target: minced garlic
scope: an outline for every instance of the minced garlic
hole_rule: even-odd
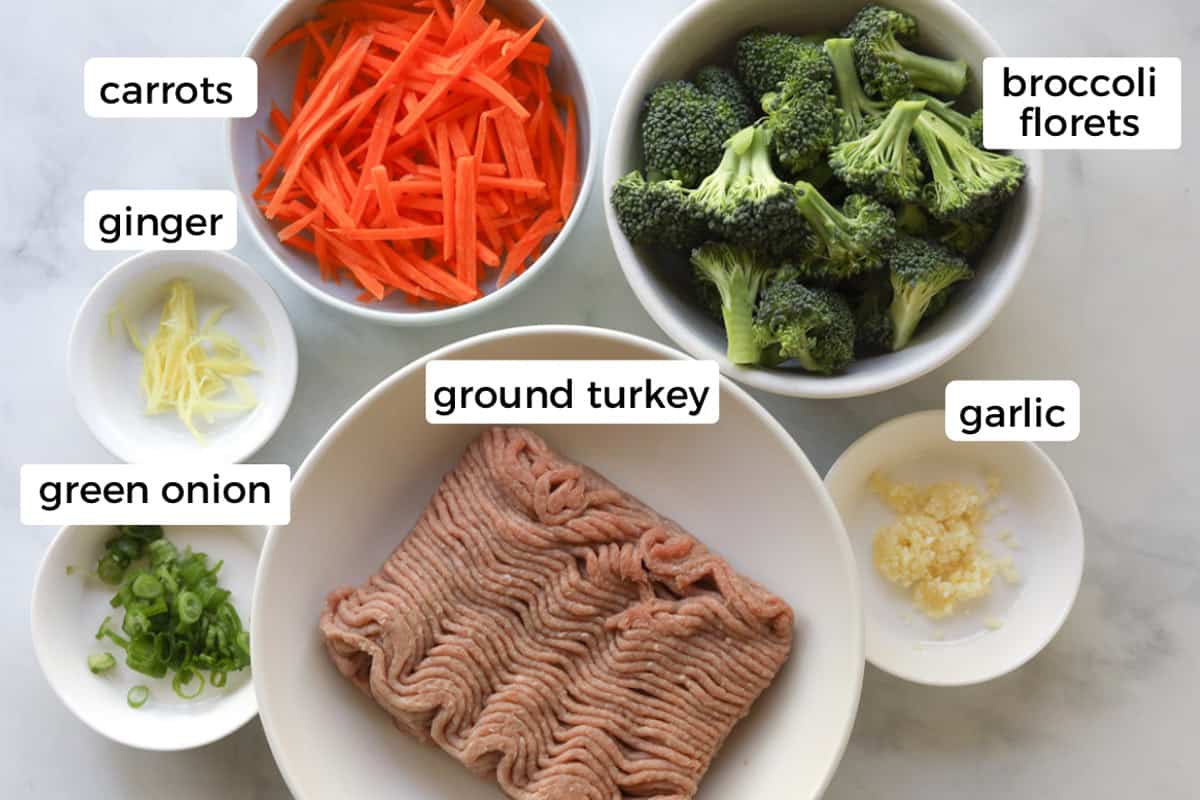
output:
[[[913,590],[914,606],[931,618],[940,618],[954,613],[962,603],[987,595],[997,566],[982,548],[982,527],[989,517],[987,507],[999,491],[998,482],[989,479],[986,493],[956,481],[938,483],[925,487],[894,482],[877,472],[870,478],[870,487],[898,516],[896,521],[880,529],[874,540],[873,553],[876,569],[887,580]],[[1010,560],[1006,569],[1013,570]]]

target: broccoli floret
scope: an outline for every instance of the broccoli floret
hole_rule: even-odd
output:
[[[918,92],[913,94],[910,99],[926,101],[926,110],[940,117],[965,138],[969,140],[977,147],[983,148],[983,110],[979,109],[970,115],[964,115],[953,108],[953,102],[945,101],[927,94]]]
[[[876,118],[882,117],[890,108],[889,104],[870,98],[863,88],[855,62],[854,53],[855,40],[851,38],[829,39],[824,44],[824,49],[831,61],[839,107],[839,114],[838,141],[856,139],[863,135]]]
[[[642,137],[646,168],[652,177],[678,180],[688,187],[693,187],[720,162],[725,141],[741,128],[736,110],[725,99],[706,94],[689,81],[674,81],[661,85],[652,92],[646,103],[642,129]]]
[[[694,78],[694,83],[701,92],[726,101],[734,111],[740,128],[751,125],[760,116],[746,89],[731,69],[721,66],[707,66],[698,71]]]
[[[882,273],[877,277],[873,275],[871,280],[857,297],[857,301],[854,307],[855,329],[855,354],[864,355],[875,354],[891,350],[893,339],[893,327],[889,311],[892,298],[892,289],[886,273]]]
[[[836,372],[848,365],[854,358],[854,320],[850,307],[840,294],[828,289],[807,287],[795,280],[771,281],[761,295],[754,323],[754,336],[758,346],[766,350],[771,361],[797,360],[807,371],[825,374]]]
[[[705,178],[693,194],[694,205],[704,216],[714,234],[734,244],[755,248],[769,254],[779,254],[801,246],[807,238],[804,222],[797,210],[793,186],[780,179],[772,167],[768,131],[758,127],[750,127],[738,132],[727,142],[724,157],[716,170]]]
[[[617,181],[612,190],[611,202],[621,229],[634,245],[654,244],[685,251],[703,241],[707,233],[706,226],[691,202],[691,192],[678,181],[647,182],[640,171],[634,171]]]
[[[834,94],[832,64],[823,49],[815,46],[806,46],[799,51],[791,73],[780,85],[778,89],[762,96],[762,106],[767,115],[766,124],[772,135],[772,145],[781,164],[794,175],[819,163],[825,151],[835,142],[839,123],[836,98]]]
[[[891,348],[896,352],[907,345],[921,320],[925,317],[936,297],[955,283],[972,278],[972,270],[961,256],[935,243],[914,237],[902,236],[896,242],[891,255],[890,274],[893,296],[889,312],[894,330]]]
[[[926,110],[918,117],[913,130],[930,171],[931,181],[923,189],[923,202],[938,220],[969,218],[1002,203],[1012,197],[1020,187],[1025,173],[1025,164],[1014,156],[995,153],[978,148],[940,117]]]
[[[897,232],[917,236],[924,236],[929,230],[929,221],[923,209],[917,203],[909,202],[900,205],[896,212],[897,224]]]
[[[919,197],[924,177],[920,160],[909,142],[914,122],[924,109],[924,101],[901,101],[896,103],[886,117],[861,138],[844,142],[832,148],[829,161],[834,173],[852,190],[869,193],[892,202],[914,201]]]
[[[855,54],[859,69],[867,90],[892,101],[908,96],[915,88],[953,97],[961,94],[967,84],[968,70],[966,61],[942,59],[910,51],[905,45],[914,43],[919,35],[916,19],[904,13],[874,5],[867,5],[859,12],[842,35],[855,38]]]
[[[990,209],[977,216],[959,220],[949,220],[938,226],[937,239],[950,248],[966,256],[974,255],[985,247],[995,232],[999,216],[996,209]]]
[[[693,251],[691,258],[697,277],[712,284],[720,295],[721,308],[727,339],[727,358],[735,364],[754,364],[760,359],[760,349],[754,334],[754,309],[762,286],[771,266],[754,251],[725,244],[710,243]]]
[[[892,211],[880,203],[860,194],[849,195],[839,211],[813,185],[799,180],[795,185],[797,190],[796,206],[807,221],[810,232],[806,244],[806,250],[824,264],[831,276],[846,278],[877,268],[883,264],[895,235],[895,217]]]
[[[743,36],[736,45],[736,69],[743,83],[754,97],[760,98],[778,89],[785,79],[789,77],[798,60],[802,58],[805,50],[815,48],[812,43],[794,35],[757,29]]]

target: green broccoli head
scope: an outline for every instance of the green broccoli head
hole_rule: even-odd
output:
[[[862,86],[854,55],[855,40],[851,37],[826,40],[823,47],[833,67],[834,81],[838,103],[838,122],[837,141],[857,139],[867,131],[874,121],[887,113],[891,105],[869,97]]]
[[[965,256],[972,256],[982,250],[991,239],[997,227],[999,216],[997,209],[989,209],[974,217],[947,221],[937,226],[936,239],[953,250]]]
[[[703,92],[692,83],[685,81],[675,81],[659,85],[646,101],[642,126],[642,137],[646,169],[653,176],[677,180],[692,188],[720,162],[724,142],[741,127],[737,112],[727,100]]]
[[[640,171],[634,171],[617,181],[612,190],[611,202],[621,229],[634,245],[653,244],[679,250],[687,250],[704,240],[707,228],[691,202],[691,193],[678,180],[647,182]]]
[[[794,203],[795,189],[775,174],[771,161],[769,132],[759,127],[750,127],[742,130],[728,140],[720,166],[704,179],[692,195],[695,206],[707,221],[710,230],[719,237],[734,244],[757,249],[774,256],[802,246],[806,238],[804,223]]]
[[[837,100],[834,94],[832,64],[823,49],[815,46],[805,46],[797,60],[793,71],[780,85],[778,89],[763,96],[762,105],[767,115],[766,124],[772,135],[772,145],[781,164],[793,174],[806,170],[821,162],[825,152],[836,140],[839,124]]]
[[[854,53],[864,83],[868,91],[890,100],[897,100],[907,96],[916,88],[944,95],[957,96],[964,90],[968,77],[967,63],[961,60],[947,60],[913,52],[904,45],[916,42],[919,27],[915,18],[901,12],[875,5],[867,5],[857,14],[843,34],[855,39]]]
[[[799,180],[795,185],[797,190],[796,206],[808,223],[809,233],[805,250],[832,275],[844,279],[878,268],[883,264],[895,236],[895,217],[893,212],[884,205],[861,194],[853,194],[846,198],[840,210],[831,204],[812,184]]]
[[[1025,178],[1025,164],[1016,157],[979,149],[939,116],[925,110],[917,119],[913,129],[917,142],[929,168],[931,180],[923,189],[923,202],[936,219],[943,220],[969,218],[1006,201],[1016,193]]]
[[[879,274],[872,274],[861,292],[857,294],[854,305],[855,333],[855,352],[859,355],[868,355],[891,351],[894,331],[889,311],[893,293],[887,273],[882,270]]]
[[[693,251],[691,261],[698,279],[713,286],[718,294],[727,338],[727,358],[735,364],[751,364],[759,362],[760,350],[754,334],[754,309],[762,287],[772,267],[763,257],[751,250],[721,243],[709,243]]]
[[[743,83],[754,97],[760,98],[769,93],[777,90],[796,68],[817,46],[804,38],[785,33],[773,32],[757,29],[743,36],[736,45],[736,69]]]
[[[840,370],[853,361],[855,335],[853,314],[845,299],[837,291],[821,288],[809,288],[794,280],[778,280],[770,283],[761,294],[754,324],[754,337],[759,347],[769,351],[773,360],[785,361],[795,359],[808,371],[829,374]]]
[[[901,101],[896,103],[886,117],[860,138],[843,142],[832,149],[829,161],[834,174],[853,190],[868,193],[892,202],[914,201],[919,197],[924,177],[920,160],[909,141],[913,125],[926,106],[923,101]]]
[[[700,91],[710,96],[725,100],[734,111],[740,128],[753,124],[760,115],[756,109],[758,104],[752,100],[746,88],[731,69],[721,66],[707,66],[697,71],[693,82]]]
[[[890,263],[890,279],[893,295],[889,311],[893,327],[892,350],[897,351],[907,346],[921,320],[926,317],[935,298],[956,283],[969,279],[974,275],[965,259],[941,245],[924,239],[902,236],[897,239],[892,251]]]
[[[969,115],[962,114],[953,108],[953,102],[943,100],[921,92],[917,92],[909,99],[925,101],[927,110],[944,120],[948,124],[957,132],[977,147],[983,148],[983,110],[979,109]]]

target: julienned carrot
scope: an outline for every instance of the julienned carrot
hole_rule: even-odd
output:
[[[565,220],[569,217],[574,205],[577,189],[578,171],[578,145],[577,141],[578,133],[575,107],[572,98],[566,97],[566,124],[560,202],[560,210],[561,218]]]
[[[475,160],[473,155],[467,155],[459,158],[456,163],[454,199],[456,208],[455,229],[457,244],[455,249],[456,267],[456,274],[459,280],[475,286],[476,280],[477,255],[476,208],[476,179]]]
[[[346,275],[362,288],[360,300],[373,303],[395,295],[410,303],[461,304],[478,298],[487,269],[498,269],[499,286],[518,276],[566,221],[578,191],[578,123],[571,100],[556,94],[546,73],[552,53],[535,40],[544,22],[520,28],[481,0],[329,0],[318,7],[317,16],[279,38],[271,52],[294,46],[302,49],[289,105],[271,107],[268,121],[278,137],[262,134],[264,159],[254,197],[265,216],[280,221],[279,238],[284,244],[314,256],[323,280],[340,282]]]

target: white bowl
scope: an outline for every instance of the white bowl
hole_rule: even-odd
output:
[[[117,742],[140,749],[163,751],[188,749],[208,744],[237,730],[255,715],[257,709],[253,681],[247,671],[230,674],[225,687],[217,690],[207,684],[197,699],[184,701],[173,693],[170,678],[154,679],[129,669],[119,648],[94,636],[105,616],[112,615],[118,629],[121,615],[108,605],[115,590],[89,575],[105,551],[105,542],[115,533],[112,526],[67,526],[60,531],[49,546],[35,579],[31,607],[31,623],[35,655],[52,689],[74,715],[97,732]],[[165,535],[181,549],[187,545],[225,562],[220,571],[221,586],[231,591],[231,600],[244,620],[248,620],[255,571],[265,532],[260,526],[226,526],[222,527],[165,527]],[[87,665],[87,656],[107,651],[117,658],[117,666],[107,673],[93,676]],[[127,691],[137,684],[150,688],[150,699],[138,710],[128,706]]]
[[[290,407],[297,379],[297,347],[291,323],[276,294],[256,271],[235,256],[213,251],[146,251],[125,260],[108,272],[90,292],[78,313],[68,343],[68,381],[80,415],[102,445],[114,456],[130,463],[186,459],[232,464],[250,457],[274,434]],[[197,425],[205,439],[201,444],[172,412],[147,416],[140,382],[142,359],[118,319],[122,312],[145,338],[157,327],[169,283],[178,277],[190,281],[195,289],[198,311],[202,320],[210,309],[222,304],[229,307],[218,326],[239,340],[261,371],[246,378],[257,394],[258,405],[250,411],[218,417],[212,426],[198,419]]]
[[[1032,248],[1041,211],[1042,155],[1034,150],[1017,152],[1027,165],[1025,185],[1008,208],[1003,223],[978,264],[977,277],[961,289],[948,310],[923,329],[904,351],[856,361],[844,374],[833,376],[810,375],[798,370],[756,368],[735,365],[726,359],[724,330],[697,302],[688,268],[671,269],[651,248],[632,246],[619,227],[607,196],[614,182],[642,164],[639,118],[644,98],[660,82],[687,77],[703,64],[728,60],[737,37],[754,26],[799,32],[840,31],[862,5],[864,0],[809,0],[801,3],[776,0],[699,0],[671,23],[653,43],[628,79],[613,116],[604,162],[605,207],[610,234],[625,277],[650,316],[679,346],[697,358],[717,361],[725,374],[757,389],[788,396],[826,398],[868,395],[907,383],[935,369],[966,348],[989,326],[1015,288]],[[949,0],[889,0],[887,5],[914,15],[920,23],[923,50],[964,58],[971,66],[973,79],[967,99],[978,104],[983,58],[1003,55],[998,46],[975,20]]]
[[[1083,524],[1070,489],[1058,468],[1038,446],[1022,442],[953,442],[946,438],[941,409],[903,416],[877,427],[850,446],[829,471],[825,483],[840,512],[856,552],[864,590],[867,660],[882,670],[914,682],[944,686],[973,684],[993,679],[1020,667],[1044,648],[1061,627],[1071,609],[1080,584],[1084,560]],[[968,604],[969,611],[933,622],[912,607],[911,594],[882,578],[873,565],[872,544],[876,531],[895,517],[868,487],[868,478],[877,468],[894,480],[924,484],[955,478],[982,487],[990,476],[999,479],[999,496],[993,503],[994,518],[984,526],[985,547],[995,559],[1011,558],[1021,580],[1012,586],[998,573],[993,579],[991,595]],[[1014,546],[996,538],[1010,532]]]
[[[552,48],[554,55],[548,72],[556,89],[574,98],[579,124],[579,197],[566,223],[542,255],[519,276],[498,289],[492,275],[482,297],[464,305],[446,308],[411,305],[397,295],[369,305],[355,300],[362,291],[352,282],[322,282],[315,260],[279,242],[276,225],[265,218],[252,197],[265,147],[258,137],[258,130],[270,130],[269,115],[272,100],[286,109],[290,103],[299,50],[293,46],[267,57],[267,51],[279,37],[313,15],[323,0],[283,0],[253,36],[243,54],[258,63],[259,107],[254,117],[229,119],[227,143],[233,181],[243,214],[242,219],[275,265],[304,291],[324,303],[363,318],[398,326],[425,326],[454,322],[475,316],[522,289],[553,260],[584,211],[596,173],[592,124],[593,94],[581,60],[567,32],[542,0],[491,0],[491,4],[521,24],[531,24],[541,17],[547,18],[537,38]]]
[[[358,583],[375,570],[409,531],[443,476],[482,428],[425,424],[424,364],[439,358],[506,359],[683,359],[679,352],[627,334],[586,327],[546,326],[505,330],[465,340],[416,361],[373,389],[338,421],[301,466],[294,481],[292,524],[269,531],[257,579],[252,628],[252,653],[262,721],[278,764],[292,792],[302,800],[336,797],[400,800],[492,800],[498,791],[435,749],[395,731],[389,717],[339,674],[328,658],[317,627],[325,595],[335,587]],[[797,648],[777,680],[733,733],[703,783],[699,798],[800,799],[818,797],[830,778],[848,740],[858,701],[863,667],[861,607],[854,559],[837,515],[810,463],[788,434],[745,392],[723,379],[720,423],[710,426],[549,426],[537,428],[557,450],[592,466],[704,540],[739,569],[784,597],[798,613]]]

